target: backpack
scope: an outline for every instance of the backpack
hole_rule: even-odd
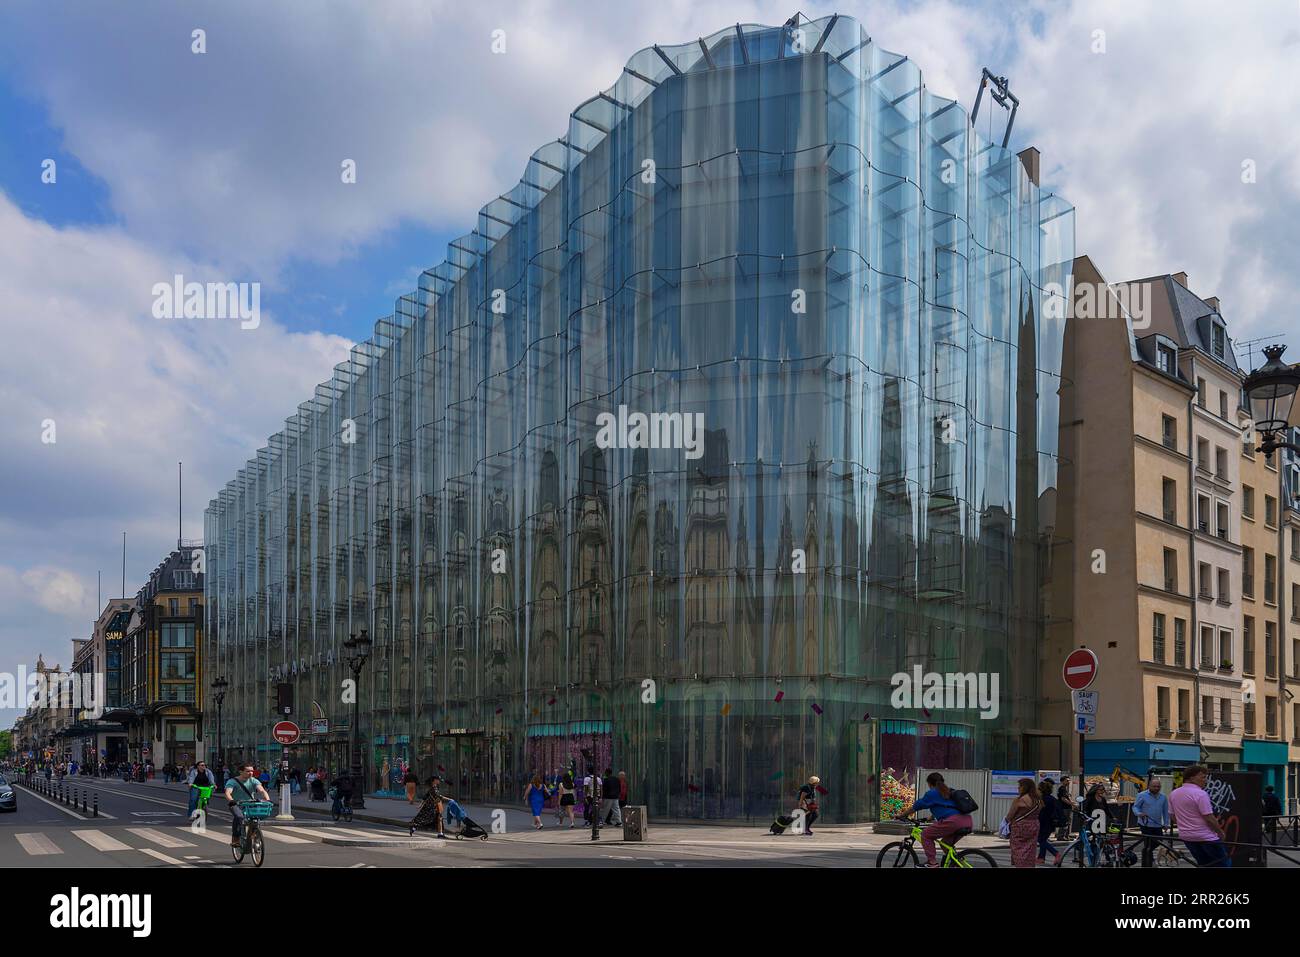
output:
[[[978,810],[979,806],[973,799],[966,790],[960,789],[951,789],[949,797],[959,814],[970,814]]]

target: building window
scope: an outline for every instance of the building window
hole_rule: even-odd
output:
[[[1168,731],[1170,728],[1170,688],[1163,686],[1157,686],[1157,715],[1158,729],[1162,731]]]
[[[1207,406],[1207,390],[1205,378],[1197,377],[1197,401],[1200,408],[1204,410]]]
[[[1197,500],[1197,530],[1203,533],[1209,533],[1209,523],[1210,499],[1206,496],[1198,495]]]
[[[1265,524],[1270,527],[1276,527],[1277,523],[1277,501],[1275,497],[1265,494]]]
[[[1172,416],[1166,415],[1162,415],[1162,442],[1165,447],[1171,449],[1176,449],[1177,443],[1177,425],[1176,421]]]
[[[1217,569],[1217,579],[1218,601],[1222,604],[1231,604],[1230,581],[1230,572],[1226,569]]]
[[[1267,737],[1275,737],[1278,735],[1277,718],[1277,709],[1278,699],[1274,696],[1265,696],[1265,714],[1266,718],[1265,731]]]
[[[1201,699],[1201,723],[1204,728],[1213,728],[1214,724],[1214,701],[1212,696],[1207,695],[1203,695]]]
[[[1254,549],[1247,546],[1243,548],[1242,563],[1242,595],[1246,598],[1254,599],[1254,577],[1253,573]]]
[[[1166,477],[1162,479],[1162,499],[1163,521],[1172,524],[1177,524],[1177,482],[1173,479]]]
[[[1233,663],[1233,634],[1230,630],[1224,629],[1219,629],[1219,667],[1223,670],[1231,670]]]
[[[1215,631],[1214,626],[1201,626],[1201,641],[1200,662],[1202,669],[1211,669],[1214,667],[1213,656],[1213,647],[1215,635]]]
[[[1265,677],[1271,679],[1276,679],[1278,675],[1278,663],[1277,659],[1278,649],[1276,630],[1276,623],[1272,621],[1265,621]]]
[[[1225,358],[1225,329],[1216,323],[1211,326],[1212,352],[1215,357],[1221,359]]]
[[[1215,472],[1217,477],[1223,481],[1227,481],[1228,477],[1227,452],[1224,448],[1215,446]]]
[[[195,627],[193,623],[181,622],[162,623],[161,630],[161,643],[163,648],[194,648]]]
[[[1292,621],[1300,622],[1300,584],[1291,584],[1291,609],[1290,616]]]
[[[1178,693],[1178,731],[1182,733],[1189,733],[1191,730],[1191,722],[1190,691],[1186,689],[1180,689]]]
[[[168,601],[168,608],[169,616],[174,617],[178,617],[180,613],[179,608],[179,599],[175,598],[170,598]]]
[[[1209,455],[1209,441],[1202,437],[1197,439],[1197,467],[1203,471],[1208,473],[1210,468]]]
[[[1243,714],[1244,734],[1251,735],[1255,734],[1255,704],[1251,702],[1243,702]]]
[[[1226,392],[1221,390],[1219,396],[1220,417],[1224,419],[1228,419],[1228,397]]]
[[[1164,587],[1167,592],[1178,592],[1177,557],[1177,552],[1172,549],[1164,548],[1163,553],[1164,579]]]
[[[1216,504],[1216,533],[1219,538],[1226,541],[1229,537],[1230,516],[1229,505],[1225,502],[1219,500]]]
[[[1213,594],[1212,590],[1213,586],[1211,570],[1211,566],[1207,563],[1198,563],[1198,596],[1205,599],[1213,599]]]
[[[1176,353],[1174,348],[1164,343],[1157,343],[1157,364],[1159,369],[1169,375],[1176,375]]]
[[[1186,620],[1177,617],[1174,621],[1174,664],[1181,667],[1187,667],[1186,650]]]
[[[1292,560],[1300,561],[1300,529],[1292,528],[1290,532],[1290,556]]]
[[[1228,731],[1232,730],[1231,707],[1231,700],[1227,698],[1223,698],[1219,700],[1219,730],[1224,731]]]
[[[1156,612],[1153,617],[1153,649],[1152,653],[1154,662],[1165,664],[1165,634],[1166,616]]]
[[[1248,485],[1242,485],[1242,511],[1243,517],[1250,518],[1254,518],[1254,505],[1255,501],[1254,494],[1254,488]]]
[[[1255,671],[1254,620],[1253,616],[1243,616],[1243,674],[1254,675]]]
[[[1268,603],[1273,604],[1277,602],[1276,585],[1276,572],[1277,560],[1275,556],[1266,553],[1264,557],[1264,600]]]

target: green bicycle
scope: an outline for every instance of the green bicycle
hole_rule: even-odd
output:
[[[881,868],[920,867],[924,866],[914,846],[922,837],[922,823],[912,818],[899,818],[905,822],[911,824],[911,831],[904,840],[888,843],[878,854],[875,866]],[[939,839],[936,844],[943,856],[940,867],[973,868],[997,868],[997,863],[993,857],[982,850],[971,848],[957,851],[953,845]],[[951,836],[954,842],[971,833],[968,828],[956,832]]]
[[[253,801],[239,803],[245,822],[239,845],[231,845],[232,856],[236,864],[240,864],[246,854],[250,854],[255,868],[263,865],[265,847],[259,821],[271,816],[274,806],[273,802]]]
[[[201,786],[196,784],[191,786],[198,791],[198,798],[196,802],[196,810],[203,812],[206,816],[206,810],[212,795],[215,789],[213,786]]]

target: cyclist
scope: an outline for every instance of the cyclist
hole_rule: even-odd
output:
[[[922,844],[927,860],[927,867],[935,868],[940,866],[936,860],[936,850],[935,843],[937,839],[950,839],[948,843],[956,843],[950,836],[960,831],[973,831],[973,821],[970,815],[959,812],[942,775],[938,772],[933,772],[925,779],[930,786],[928,791],[896,816],[900,818],[906,818],[916,811],[928,809],[936,820],[922,830]]]
[[[335,776],[333,786],[335,792],[332,810],[333,814],[340,814],[345,805],[350,805],[354,785],[348,769],[344,768]]]
[[[250,763],[243,763],[234,778],[226,781],[224,792],[229,804],[232,821],[232,846],[240,847],[245,818],[239,805],[256,801],[270,801],[269,795],[261,781],[254,777],[254,766]]]
[[[1232,867],[1231,855],[1225,842],[1226,834],[1213,809],[1212,803],[1204,788],[1208,779],[1207,768],[1193,764],[1183,771],[1183,784],[1173,791],[1169,799],[1169,808],[1179,836],[1198,865],[1202,867]]]
[[[200,795],[199,788],[206,787],[215,788],[215,779],[212,773],[208,770],[205,761],[199,760],[188,776],[189,792],[189,799],[188,814],[192,815],[196,808]]]

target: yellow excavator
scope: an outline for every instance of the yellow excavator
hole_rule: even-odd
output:
[[[1110,775],[1110,782],[1118,795],[1123,782],[1133,783],[1139,791],[1146,789],[1150,779],[1139,775],[1117,764]],[[1122,798],[1122,800],[1131,801],[1133,798]]]

